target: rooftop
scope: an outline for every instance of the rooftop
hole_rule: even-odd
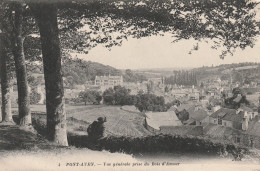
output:
[[[253,109],[250,108],[246,106],[241,106],[240,109],[244,110],[242,111],[253,112]]]
[[[210,117],[216,118],[221,117],[223,121],[224,120],[230,121],[237,122],[241,123],[243,121],[244,115],[244,111],[240,111],[237,115],[236,112],[236,110],[234,109],[222,108],[213,113]]]
[[[194,111],[190,110],[189,113],[189,117],[195,120],[196,121],[200,121],[207,117],[208,116],[207,111],[206,111],[202,109],[197,109],[199,110],[192,110]]]
[[[177,107],[177,109],[179,112],[184,110],[185,108],[186,111],[195,106],[193,105],[195,104],[189,103],[184,104],[186,103],[181,104],[181,105]]]
[[[252,121],[254,122],[249,122],[248,129],[246,132],[247,134],[256,136],[260,136],[260,122],[258,121]]]
[[[230,136],[236,134],[240,134],[242,133],[238,130],[228,127],[223,126],[210,123],[209,125],[208,123],[208,125],[204,127],[203,134],[206,135],[212,136],[215,137],[225,137]]]
[[[215,112],[213,114],[212,113],[210,117],[216,118],[220,117],[224,117],[225,115],[229,113],[230,114],[236,114],[236,110],[234,109],[225,108],[221,108]]]
[[[169,111],[171,112],[152,112],[146,113],[146,118],[147,124],[155,129],[159,130],[161,126],[178,126],[182,125],[181,121],[178,119],[174,111]]]

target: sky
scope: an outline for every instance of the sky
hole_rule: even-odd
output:
[[[124,40],[122,46],[116,47],[118,46],[112,47],[111,51],[101,45],[98,46],[89,51],[89,54],[78,54],[77,53],[77,57],[89,61],[97,62],[101,63],[105,65],[109,65],[118,69],[139,69],[162,68],[192,68],[196,67],[217,65],[224,64],[236,63],[245,62],[260,62],[260,36],[257,40],[253,48],[248,47],[244,50],[237,49],[233,56],[229,55],[226,56],[225,59],[220,59],[219,56],[221,54],[221,50],[215,50],[211,49],[209,44],[203,42],[199,44],[199,49],[189,54],[189,52],[193,47],[197,43],[192,40],[184,40],[177,43],[170,43],[174,39],[169,36],[153,36],[140,39],[136,39],[130,38],[128,40]],[[259,12],[257,18],[260,18]],[[76,54],[71,54],[75,56]]]

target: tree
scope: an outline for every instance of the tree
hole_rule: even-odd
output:
[[[114,94],[115,104],[118,105],[126,105],[129,103],[127,102],[129,95],[130,97],[130,92],[131,90],[121,86],[115,86],[114,89]]]
[[[127,105],[133,105],[135,101],[135,96],[130,95],[130,92],[131,90],[121,86],[114,86],[114,88],[110,88],[104,91],[103,96],[103,97],[105,104],[112,105],[122,105],[120,106]]]
[[[19,115],[20,125],[23,126],[27,126],[25,127],[31,126],[31,120],[30,101],[29,92],[28,88],[27,73],[26,69],[24,51],[24,47],[23,42],[24,44],[23,27],[23,11],[24,7],[23,4],[19,3],[12,3],[14,4],[9,4],[11,9],[11,14],[12,12],[10,19],[12,27],[11,34],[11,40],[12,52],[14,56],[15,65],[17,82],[18,92],[18,97]]]
[[[166,107],[164,97],[160,96],[157,96],[153,94],[139,94],[141,95],[137,95],[136,100],[135,106],[140,112],[153,111],[162,112],[167,110],[167,105]]]
[[[110,88],[108,89],[107,89],[104,91],[102,96],[103,96],[104,103],[110,105],[114,105],[115,103],[114,89]]]
[[[233,89],[232,92],[233,96],[236,97],[238,97],[236,96],[240,94],[241,96],[246,94],[244,92],[241,88],[237,87]]]
[[[36,87],[41,84],[42,80],[41,77],[36,77],[29,75],[27,78],[28,84],[32,87]]]
[[[181,111],[177,111],[176,114],[178,118],[181,122],[187,121],[189,118],[189,114],[185,109]]]
[[[61,60],[61,55],[59,35],[57,19],[57,9],[55,5],[51,3],[38,3],[36,4],[31,4],[31,8],[35,17],[37,21],[40,33],[41,39],[43,60],[45,81],[46,97],[47,121],[47,125],[48,139],[51,141],[63,146],[67,146],[68,144],[67,140],[66,123],[66,118],[64,92],[62,75]]]
[[[99,92],[95,91],[87,91],[85,92],[81,92],[80,91],[79,96],[81,99],[85,104],[86,106],[86,103],[90,103],[89,102],[93,104],[100,104],[100,102],[102,99],[102,97]]]
[[[124,82],[136,82],[134,83],[138,82],[142,82],[147,80],[147,78],[143,75],[135,73],[131,70],[130,69],[126,69],[128,70],[125,70],[125,74],[123,76]]]
[[[29,99],[27,77],[24,53],[24,48],[23,44],[25,36],[29,34],[33,30],[29,22],[30,21],[27,17],[23,18],[25,5],[21,3],[13,1],[9,2],[1,1],[0,7],[1,9],[1,19],[0,26],[1,32],[5,33],[8,38],[8,47],[12,53],[14,58],[15,64],[15,68],[17,80],[18,92],[19,118],[21,126],[29,127],[31,124],[31,115],[29,105]],[[26,28],[22,26],[26,23]]]
[[[238,88],[235,88],[232,90],[233,96],[229,98],[226,98],[225,101],[225,105],[226,107],[236,109],[240,107],[242,103],[243,104],[244,104],[248,106],[250,105],[249,101],[246,98],[246,97],[245,93],[241,89],[237,87]]]
[[[2,100],[1,115],[2,113],[1,119],[2,123],[5,122],[3,123],[13,124],[12,114],[11,109],[11,102],[10,93],[11,83],[10,72],[11,74],[10,65],[10,58],[8,55],[6,37],[4,33],[0,33],[0,65],[1,71],[0,69],[1,87]]]

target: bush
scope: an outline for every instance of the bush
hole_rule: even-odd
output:
[[[132,154],[147,153],[158,153],[156,152],[174,153],[201,154],[212,155],[217,156],[225,154],[226,155],[232,155],[236,160],[237,156],[241,157],[245,154],[248,154],[248,149],[239,147],[232,144],[218,143],[212,142],[211,140],[203,138],[187,136],[171,135],[157,134],[159,135],[154,135],[143,137],[134,138],[128,137],[106,137],[99,140],[100,147],[111,152],[124,152]]]
[[[198,137],[187,136],[171,135],[158,134],[156,135],[151,135],[143,137],[130,137],[122,136],[118,137],[116,136],[111,136],[98,139],[91,141],[88,136],[75,136],[70,135],[68,139],[70,144],[72,144],[78,147],[86,147],[95,150],[106,150],[112,152],[121,152],[135,155],[144,154],[142,155],[149,154],[165,153],[172,154],[181,154],[185,155],[194,154],[209,156],[233,157],[235,161],[238,160],[249,155],[254,156],[255,155],[246,148],[235,145],[231,143],[219,142],[214,142],[211,140],[206,138]]]

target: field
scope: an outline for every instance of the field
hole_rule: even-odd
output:
[[[118,106],[93,105],[89,105],[85,106],[66,106],[67,112],[67,121],[68,133],[71,133],[79,135],[87,135],[87,127],[94,121],[99,117],[106,117],[107,122],[105,122],[105,135],[126,136],[136,137],[148,135],[152,134],[143,127],[144,117],[141,113],[126,110],[122,109]],[[33,122],[44,126],[46,122],[45,107],[44,105],[33,105],[31,109],[33,114],[32,113]]]

